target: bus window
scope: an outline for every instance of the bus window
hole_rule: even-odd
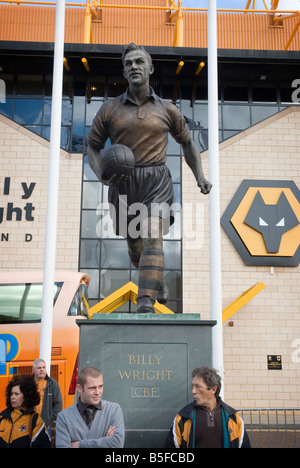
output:
[[[88,311],[86,306],[88,303],[88,289],[86,285],[87,284],[80,284],[80,285],[74,297],[68,312],[69,317],[70,316],[83,316],[88,317]]]
[[[0,323],[4,324],[12,323],[41,322],[42,301],[43,285],[41,284],[25,283],[27,284],[0,284]],[[54,305],[62,286],[62,283],[54,283],[53,301]]]

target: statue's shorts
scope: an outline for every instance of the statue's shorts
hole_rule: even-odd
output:
[[[130,237],[132,238],[143,237],[141,230],[142,223],[145,218],[158,217],[163,220],[163,233],[167,234],[175,219],[176,205],[172,179],[169,169],[165,164],[159,164],[155,165],[136,165],[134,171],[127,181],[123,182],[117,186],[109,186],[108,200],[110,204],[110,212],[114,227],[115,233],[125,238]]]

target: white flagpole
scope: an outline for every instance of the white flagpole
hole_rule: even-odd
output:
[[[40,358],[44,359],[46,363],[47,373],[50,375],[53,316],[53,294],[55,278],[56,239],[57,227],[58,194],[59,186],[60,149],[61,127],[62,88],[63,70],[64,39],[65,17],[65,0],[58,0],[56,3],[56,17],[55,36],[54,59],[52,93],[52,101],[49,160],[48,179],[48,190],[45,245],[44,264],[43,290],[40,344]]]
[[[221,257],[220,224],[220,193],[219,170],[219,136],[218,113],[218,73],[217,50],[217,9],[216,0],[208,0],[208,117],[209,139],[209,179],[213,186],[210,195],[210,206],[209,210],[210,222],[210,279],[211,301],[211,319],[218,322],[212,329],[213,351],[213,366],[220,373],[223,382],[224,375],[223,360],[222,308]]]

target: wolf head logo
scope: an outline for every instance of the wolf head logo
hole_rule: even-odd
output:
[[[264,201],[259,191],[258,191],[246,217],[244,223],[262,234],[266,247],[268,253],[278,253],[280,246],[282,235],[299,224],[299,222],[283,191],[279,198],[277,205],[267,205]]]

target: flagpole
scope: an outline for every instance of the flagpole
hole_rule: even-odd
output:
[[[219,147],[218,102],[218,72],[217,49],[217,9],[216,0],[208,0],[208,118],[209,140],[209,179],[213,186],[210,195],[210,205],[209,209],[210,223],[210,280],[211,302],[211,319],[217,321],[216,325],[212,329],[213,353],[213,366],[218,371],[221,376],[223,381],[224,372],[223,363],[223,345],[222,322],[222,292],[221,269],[221,252],[220,229],[220,192],[219,169]]]
[[[59,181],[60,151],[61,125],[62,91],[63,67],[64,43],[65,13],[65,0],[58,0],[56,3],[56,18],[55,35],[52,98],[49,162],[48,171],[48,190],[44,260],[43,287],[41,324],[40,345],[40,350],[39,357],[45,361],[48,375],[50,374],[53,318],[53,296],[55,276],[56,240]]]

